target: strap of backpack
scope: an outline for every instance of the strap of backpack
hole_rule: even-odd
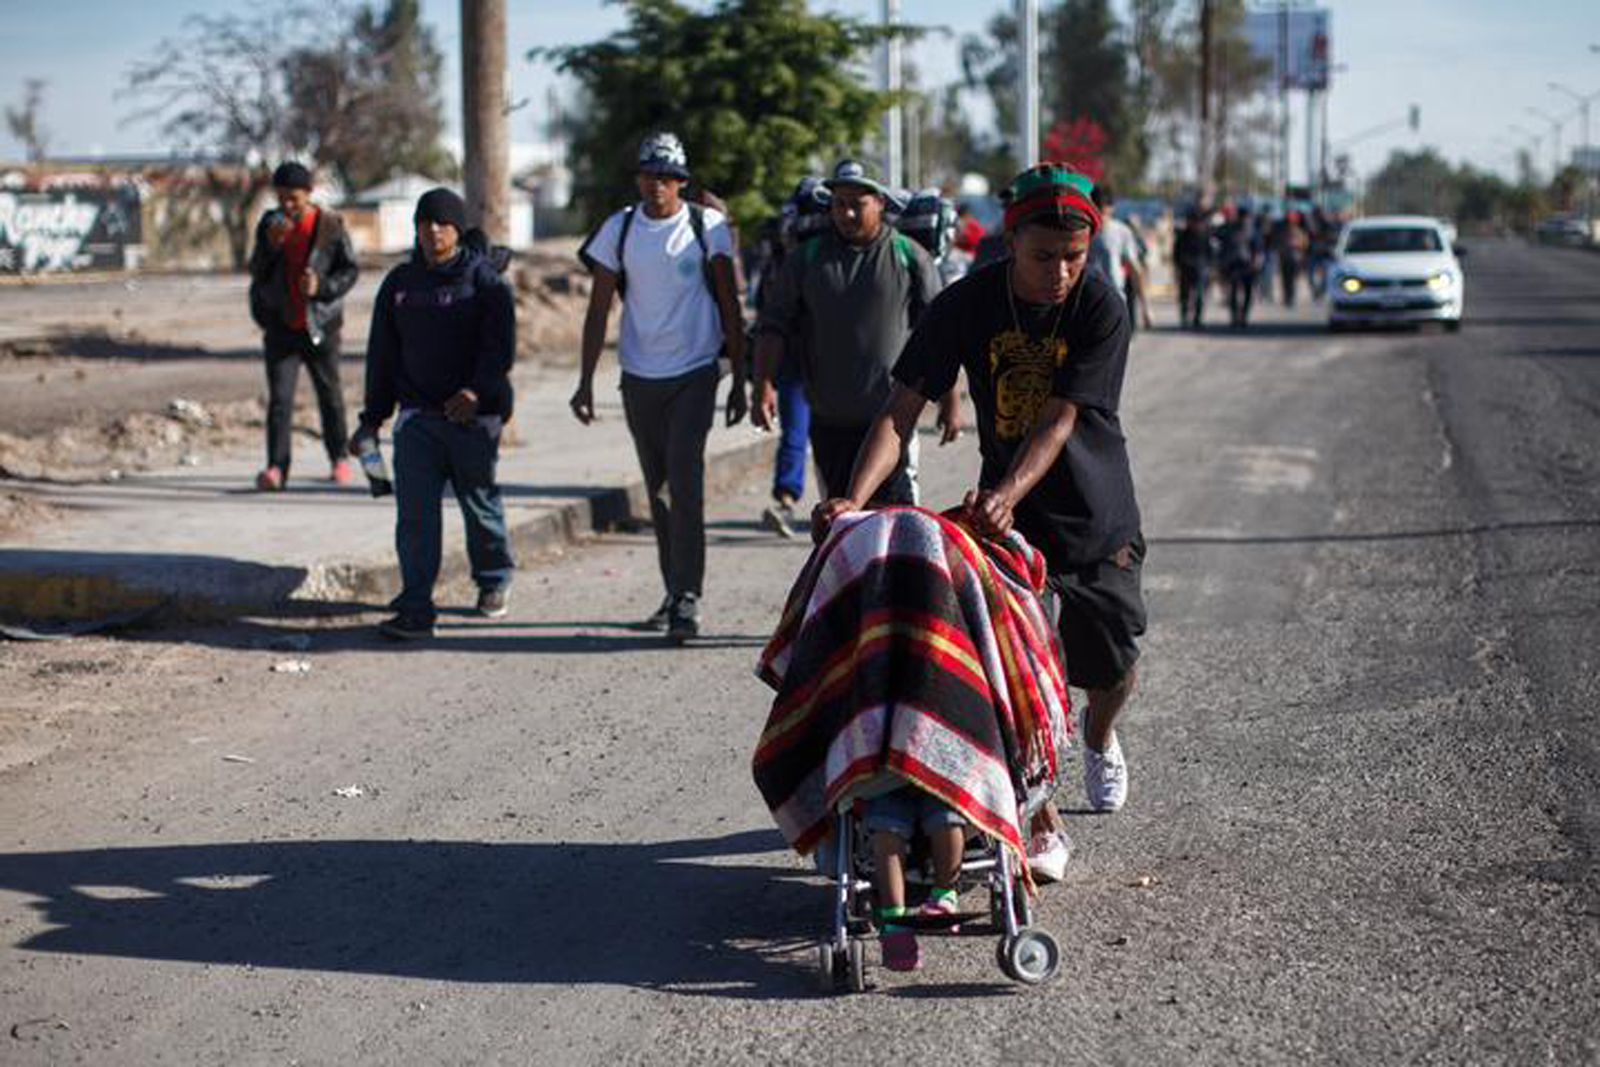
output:
[[[636,205],[629,205],[623,210],[616,250],[617,269],[616,274],[616,290],[619,295],[625,297],[626,291],[626,276],[624,256],[626,242],[636,209]]]
[[[717,297],[712,279],[709,250],[705,235],[704,206],[693,202],[687,204],[691,229],[701,253],[703,277],[714,301]]]
[[[921,288],[921,275],[917,268],[916,257],[911,238],[896,230],[892,234],[895,257],[907,274],[910,288],[912,305],[920,310],[925,306],[924,298]]]

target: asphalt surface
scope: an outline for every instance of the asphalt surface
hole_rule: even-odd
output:
[[[1122,731],[1132,770],[1130,806],[1118,816],[1070,815],[1076,851],[1067,882],[1044,892],[1038,917],[1066,949],[1062,976],[1043,989],[1013,987],[996,969],[991,938],[927,938],[920,975],[875,973],[873,993],[828,999],[813,993],[811,944],[827,922],[825,894],[781,844],[749,780],[748,759],[769,699],[750,669],[806,550],[757,529],[760,484],[715,503],[706,638],[682,651],[626,627],[659,599],[648,535],[619,535],[522,574],[510,619],[492,623],[455,616],[428,648],[380,646],[361,622],[308,630],[310,674],[271,673],[285,628],[264,624],[0,651],[7,678],[57,686],[55,739],[0,774],[0,1061],[8,1063],[779,1063],[895,1060],[910,1063],[1600,1063],[1600,757],[1595,749],[1600,582],[1600,256],[1474,241],[1468,263],[1468,324],[1462,332],[1325,334],[1313,308],[1268,310],[1255,331],[1141,334],[1131,361],[1124,406],[1150,547],[1145,574],[1152,618],[1139,689]],[[976,469],[972,441],[923,453],[928,502],[954,502]],[[119,662],[104,683],[79,663]],[[1075,765],[1060,795],[1080,808]]]

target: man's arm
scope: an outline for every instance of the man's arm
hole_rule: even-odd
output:
[[[826,499],[815,506],[812,517],[813,538],[820,543],[835,517],[846,512],[861,510],[883,482],[894,470],[904,449],[911,438],[927,401],[920,393],[898,382],[871,427],[853,466],[848,496]]]
[[[319,280],[314,298],[321,302],[327,302],[339,299],[346,295],[355,284],[359,276],[359,270],[349,236],[341,221],[330,259],[330,268],[326,275]]]
[[[980,535],[995,538],[1003,536],[1012,528],[1014,508],[1044,476],[1059,457],[1075,427],[1079,405],[1061,398],[1049,397],[1041,409],[1038,419],[1004,477],[993,489],[969,491],[963,504]]]
[[[351,439],[349,447],[352,454],[359,454],[361,439],[368,434],[375,435],[392,412],[395,404],[394,381],[394,367],[399,355],[399,338],[392,315],[391,279],[385,280],[376,297],[370,326],[365,365],[365,400],[359,419],[359,430]]]
[[[515,358],[515,306],[509,285],[497,277],[493,283],[480,288],[479,293],[483,304],[479,343],[471,384],[461,390],[446,402],[445,409],[447,416],[460,423],[470,423],[475,419],[484,398],[498,396],[504,392]]]
[[[594,421],[593,380],[605,341],[608,319],[616,288],[616,274],[603,266],[595,263],[592,268],[593,283],[586,312],[583,330],[579,384],[570,401],[571,409],[578,420],[586,425]]]
[[[748,378],[744,345],[744,321],[740,312],[732,260],[728,255],[718,254],[710,259],[712,286],[722,325],[726,350],[729,356],[732,376],[726,411],[726,425],[733,426],[743,419],[748,407],[746,390]]]
[[[786,338],[794,328],[799,312],[802,256],[798,249],[788,256],[769,285],[763,282],[764,298],[756,329],[752,393],[754,410],[751,419],[758,428],[771,430],[777,417],[777,394],[774,382],[779,366],[786,353]]]

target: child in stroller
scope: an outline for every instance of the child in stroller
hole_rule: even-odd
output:
[[[866,801],[864,827],[871,835],[874,869],[872,879],[877,902],[874,913],[880,933],[883,965],[892,971],[911,971],[920,968],[921,959],[915,931],[903,921],[912,910],[907,907],[905,865],[916,829],[923,830],[931,859],[933,883],[919,914],[928,917],[953,916],[958,912],[960,866],[966,839],[966,819],[930,793],[911,785],[904,785]]]

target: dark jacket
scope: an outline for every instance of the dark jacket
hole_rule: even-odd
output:
[[[307,302],[307,333],[319,344],[325,336],[339,333],[343,323],[343,298],[354,285],[359,274],[352,246],[341,217],[334,211],[320,207],[306,264],[318,274],[318,290]],[[288,280],[285,276],[285,257],[280,249],[274,249],[266,238],[268,224],[280,213],[275,209],[264,214],[257,226],[249,267],[251,278],[249,297],[252,317],[258,326],[268,331],[289,329],[284,315],[288,308]]]
[[[360,422],[369,430],[382,424],[397,406],[442,413],[444,402],[464,387],[479,396],[479,414],[509,418],[514,407],[510,375],[515,349],[515,308],[511,290],[487,256],[464,246],[450,262],[430,267],[419,252],[389,272],[376,295],[366,356],[366,399]]]

